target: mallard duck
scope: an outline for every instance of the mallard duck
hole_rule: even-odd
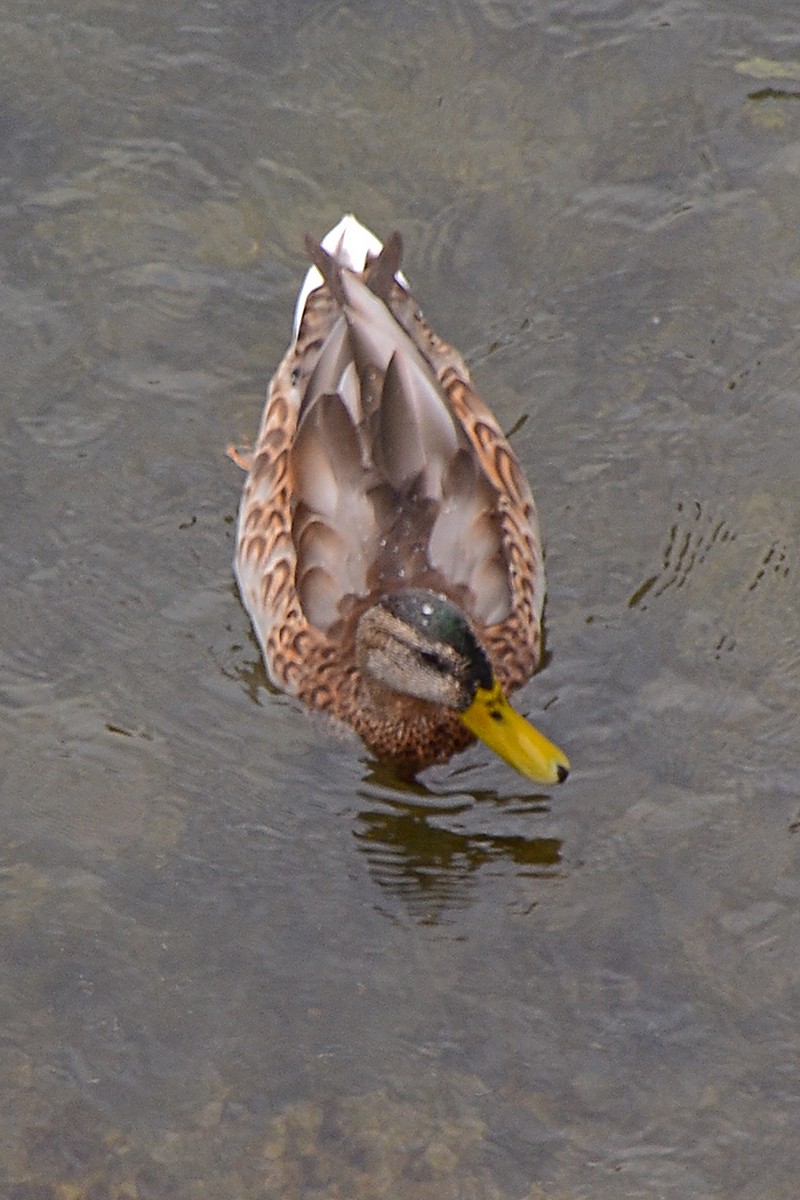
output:
[[[426,323],[400,270],[402,239],[395,232],[382,244],[352,216],[347,216],[319,242],[305,239],[312,264],[297,300],[293,342],[272,379],[256,445],[239,463],[248,469],[239,513],[235,569],[242,598],[257,634],[271,680],[278,688],[354,729],[373,753],[407,777],[480,739],[520,772],[538,783],[553,784],[567,778],[567,756],[512,709],[505,694],[528,680],[540,662],[544,578],[540,538],[532,495],[516,458],[492,413],[476,394],[461,356]]]

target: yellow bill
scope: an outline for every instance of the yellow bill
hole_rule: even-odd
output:
[[[471,705],[459,715],[465,726],[499,756],[526,777],[538,783],[551,784],[564,782],[571,767],[565,754],[511,707],[498,683],[494,682],[490,689],[478,687]]]

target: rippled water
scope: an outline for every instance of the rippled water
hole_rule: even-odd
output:
[[[17,1200],[369,1197],[506,1200],[593,1196],[796,1200],[800,1161],[800,830],[798,517],[800,225],[800,44],[794,3],[448,0],[436,6],[218,3],[8,0],[0,20],[0,336],[3,634],[0,660],[3,811],[0,1190]],[[223,448],[254,435],[268,375],[286,346],[305,230],[322,233],[350,208],[380,233],[403,230],[407,273],[434,326],[460,346],[533,480],[549,550],[548,663],[522,702],[569,752],[575,773],[553,797],[534,793],[479,747],[402,790],[356,746],[335,742],[268,687],[231,578],[232,526],[242,479]]]

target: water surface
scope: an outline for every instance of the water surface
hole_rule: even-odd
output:
[[[0,1190],[15,1198],[389,1197],[407,1200],[653,1197],[796,1200],[800,1160],[800,1002],[798,513],[800,225],[800,43],[793,4],[454,0],[435,5],[248,4],[9,0],[2,15],[0,325],[3,634],[0,664],[3,821]],[[406,271],[433,325],[458,344],[517,449],[537,496],[548,552],[547,667],[522,695],[522,705],[571,754],[574,775],[552,796],[536,793],[478,747],[402,789],[358,747],[333,741],[268,687],[229,571],[240,475],[223,448],[255,433],[267,378],[286,346],[306,229],[321,234],[350,209],[382,235],[399,226],[407,244]]]

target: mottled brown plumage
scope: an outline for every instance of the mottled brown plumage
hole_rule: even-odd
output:
[[[295,338],[273,378],[240,507],[235,567],[241,594],[260,641],[270,677],[279,688],[352,727],[376,754],[410,772],[446,758],[473,740],[457,709],[387,687],[385,677],[366,668],[374,631],[378,657],[394,621],[403,641],[408,633],[379,600],[410,588],[450,599],[466,617],[504,690],[520,687],[538,666],[544,582],[539,533],[532,496],[516,458],[492,413],[476,395],[462,357],[425,322],[400,273],[401,241],[394,233],[383,246],[350,216],[319,244],[307,239],[313,266],[298,302]],[[412,636],[414,661],[434,662],[418,629]],[[443,678],[447,646],[431,668]]]

